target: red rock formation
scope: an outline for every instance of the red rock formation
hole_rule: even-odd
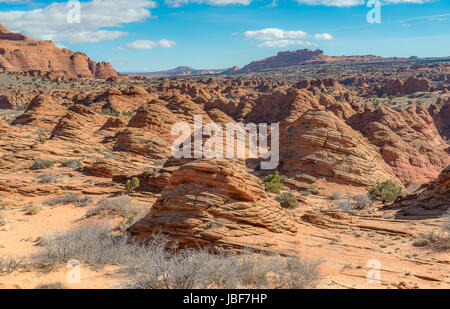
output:
[[[268,197],[262,187],[257,183],[257,179],[240,168],[226,160],[198,160],[182,166],[172,174],[170,182],[165,188],[160,198],[152,207],[149,213],[128,230],[139,240],[144,240],[153,234],[160,233],[168,235],[181,246],[193,246],[204,245],[229,249],[241,249],[245,247],[266,251],[275,251],[280,244],[288,242],[297,231],[296,222],[281,207],[278,202]]]
[[[314,51],[307,49],[303,49],[301,50],[280,52],[275,56],[252,62],[242,68],[239,72],[254,72],[269,69],[286,67],[305,64],[319,64],[337,62],[360,62],[379,61],[384,58],[371,55],[361,56],[341,56],[333,57],[324,55],[322,50],[318,49]]]
[[[170,156],[170,144],[165,140],[150,132],[142,130],[135,128],[127,128],[118,134],[117,140],[114,149],[116,151],[125,151],[130,152],[148,157],[152,159],[159,159],[166,158]]]
[[[308,111],[295,121],[284,131],[280,132],[280,149],[281,173],[292,179],[286,182],[300,188],[314,189],[318,180],[324,180],[333,185],[337,184],[350,185],[355,187],[366,188],[389,179],[399,182],[389,166],[385,163],[380,155],[372,145],[368,144],[360,133],[355,131],[329,111]]]
[[[435,124],[441,135],[445,137],[450,142],[450,97],[441,97],[437,100],[436,104],[432,104],[429,108],[430,115],[432,116]]]
[[[147,105],[141,107],[137,110],[135,114],[130,120],[127,127],[139,128],[153,132],[157,132],[161,134],[170,135],[173,124],[179,121],[175,115],[166,107],[159,101],[155,100]]]
[[[432,217],[436,217],[441,215],[448,209],[450,209],[450,165],[442,171],[435,181],[424,184],[411,194],[400,196],[390,208],[402,210],[398,214],[398,216],[409,216]]]
[[[429,81],[425,79],[422,79],[411,76],[405,81],[398,79],[391,80],[386,83],[380,88],[377,91],[379,95],[385,94],[390,95],[402,95],[411,94],[417,92],[426,92],[430,91],[431,86]]]
[[[106,122],[106,118],[103,116],[95,112],[92,108],[81,105],[73,105],[65,116],[61,118],[57,125],[52,131],[51,138],[69,139],[70,140],[84,142],[91,140],[94,132],[102,127]]]
[[[51,97],[47,95],[38,95],[31,101],[24,113],[16,118],[12,123],[14,125],[31,125],[46,129],[52,129],[58,123],[59,119],[66,111],[66,107],[65,107]]]
[[[357,114],[347,121],[351,127],[361,132],[373,145],[377,146],[379,151],[386,163],[390,165],[396,174],[405,184],[410,182],[421,183],[429,181],[436,178],[440,171],[450,163],[450,155],[448,149],[448,145],[439,135],[432,118],[425,107],[417,106],[412,106],[405,110],[396,111],[387,107],[383,107],[374,111],[368,110],[362,113]]]
[[[114,76],[118,76],[116,72],[109,63],[102,62],[98,63],[94,62],[81,52],[74,53],[67,49],[61,49],[57,47],[50,41],[35,41],[23,35],[9,32],[5,27],[1,26],[0,37],[0,71],[7,72],[34,73],[32,74],[43,75],[50,73],[54,76],[60,76],[68,78],[84,77],[93,78],[108,78]]]

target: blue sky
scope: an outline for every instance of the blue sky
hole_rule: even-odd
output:
[[[139,72],[165,70],[184,65],[200,69],[228,68],[236,65],[240,67],[252,61],[273,55],[280,51],[307,48],[314,49],[319,48],[329,55],[375,54],[381,56],[450,56],[450,0],[381,0],[381,23],[368,23],[366,16],[373,7],[367,7],[368,0],[196,0],[83,0],[79,7],[76,0],[66,1],[28,0],[0,0],[0,22],[11,30],[24,33],[36,39],[50,39],[60,46],[64,46],[74,51],[83,51],[94,60],[111,62],[119,72]]]

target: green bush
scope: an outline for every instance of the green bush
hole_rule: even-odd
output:
[[[279,202],[283,208],[294,209],[298,207],[298,202],[296,197],[290,192],[285,192],[276,197],[275,200]]]
[[[39,142],[42,144],[44,144],[47,140],[46,136],[43,134],[39,134],[38,137]]]
[[[275,173],[267,176],[262,179],[264,187],[267,192],[275,193],[279,193],[284,187],[284,186],[281,182],[281,177],[278,172],[279,171],[275,171]]]
[[[131,193],[135,191],[140,186],[140,182],[139,178],[135,177],[131,178],[133,179],[129,179],[126,181],[125,188],[127,193]]]
[[[397,196],[401,194],[401,189],[402,188],[397,185],[391,180],[387,180],[387,181],[381,183],[371,188],[369,192],[369,196],[372,201],[380,201],[384,203],[393,202],[396,198]]]

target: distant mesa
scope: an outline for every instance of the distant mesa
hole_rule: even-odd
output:
[[[237,72],[243,73],[254,72],[271,69],[310,64],[321,64],[345,62],[352,63],[381,61],[389,59],[373,55],[347,56],[326,56],[323,51],[319,49],[315,50],[303,49],[301,50],[280,52],[275,56],[252,62],[241,69]]]
[[[0,72],[7,72],[22,73],[40,76],[47,76],[53,78],[59,77],[72,78],[98,78],[105,79],[119,76],[110,63],[102,62],[96,62],[92,60],[86,55],[80,52],[75,53],[67,49],[61,49],[54,45],[52,41],[40,41],[34,40],[20,33],[12,33],[4,26],[0,24]]]
[[[170,70],[154,72],[136,73],[130,73],[131,77],[136,76],[142,76],[148,78],[167,78],[180,76],[178,77],[184,77],[200,75],[208,75],[221,73],[227,70],[223,69],[200,70],[187,66],[180,66]]]

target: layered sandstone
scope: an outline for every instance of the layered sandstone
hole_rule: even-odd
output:
[[[351,127],[361,132],[371,143],[377,147],[385,162],[391,166],[397,176],[405,183],[421,183],[429,181],[436,178],[442,169],[446,167],[450,162],[450,156],[447,143],[440,136],[434,124],[433,119],[425,107],[419,106],[412,106],[404,110],[397,111],[387,107],[382,107],[376,110],[366,110],[365,112],[357,114],[347,121]]]
[[[41,75],[50,74],[55,77],[57,76],[71,78],[87,77],[88,78],[107,78],[118,75],[109,63],[101,62],[97,63],[90,59],[84,54],[80,52],[74,53],[67,49],[61,49],[57,47],[50,41],[35,41],[23,35],[9,32],[4,26],[1,26],[0,39],[0,71],[6,72],[25,73],[29,73]]]
[[[196,246],[203,245],[228,249],[241,249],[245,247],[266,251],[276,250],[279,245],[288,241],[297,231],[296,222],[281,207],[278,202],[268,197],[262,187],[258,184],[257,179],[229,161],[221,159],[213,160],[198,160],[182,166],[172,174],[172,178],[161,194],[160,198],[152,207],[149,213],[128,230],[139,240],[144,240],[154,234],[161,233],[168,235],[181,246]]]
[[[408,216],[435,217],[440,215],[450,208],[450,165],[442,171],[435,181],[424,184],[415,191],[410,194],[399,197],[390,208],[400,209],[399,216]]]
[[[374,147],[367,143],[361,134],[355,131],[330,111],[308,111],[294,122],[284,131],[280,135],[280,149],[281,169],[282,173],[291,179],[288,183],[301,188],[313,187],[316,182],[324,180],[328,183],[335,184],[350,185],[355,187],[366,188],[389,179],[399,182],[392,170],[384,161]]]

